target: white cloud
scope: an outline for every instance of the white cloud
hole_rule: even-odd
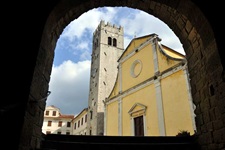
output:
[[[87,12],[83,14],[78,18],[73,21],[66,27],[61,36],[63,38],[67,38],[71,40],[69,41],[73,41],[74,38],[80,38],[84,35],[85,31],[93,33],[94,29],[95,30],[99,23],[103,18],[107,21],[111,21],[116,13],[117,12],[115,8],[107,8],[103,10],[106,12],[100,11],[99,12],[100,7],[99,9],[94,9],[90,10]]]
[[[135,10],[133,11],[137,12],[132,14],[128,17],[120,19],[120,23],[124,28],[125,35],[127,39],[126,39],[125,44],[130,44],[126,42],[128,38],[128,41],[135,36],[138,37],[146,35],[155,33],[156,34],[162,39],[161,43],[183,54],[185,54],[183,50],[182,45],[179,40],[171,29],[163,22],[157,18],[142,11]]]
[[[80,61],[89,60],[91,59],[91,52],[92,50],[90,46],[89,48],[89,45],[87,41],[83,41],[77,44],[77,45],[73,43],[70,47],[71,47],[70,51],[72,51],[72,53],[75,57],[79,57],[79,59]]]
[[[76,63],[72,63],[74,62],[70,61],[66,61],[61,65],[55,68],[53,65],[49,91],[50,89],[51,93],[48,98],[47,101],[47,105],[55,105],[64,111],[61,113],[72,114],[70,113],[76,114],[84,108],[87,107],[88,101],[89,82],[90,72],[90,61],[84,61]]]
[[[90,60],[91,58],[91,53],[88,51],[83,51],[80,55],[80,60]]]
[[[76,46],[76,49],[88,49],[88,42],[82,42]]]

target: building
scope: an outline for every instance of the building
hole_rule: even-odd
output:
[[[87,108],[84,108],[80,113],[73,118],[72,123],[72,127],[73,125],[72,130],[72,134],[75,135],[86,135],[87,133]]]
[[[42,127],[42,133],[47,134],[64,134],[71,135],[73,130],[72,123],[71,123],[74,117],[74,115],[67,115],[61,114],[60,109],[52,105],[51,106],[47,106],[44,112],[44,119]]]
[[[118,65],[117,61],[121,55],[124,50],[124,40],[123,38],[124,32],[122,27],[118,27],[109,23],[105,24],[102,20],[93,34],[92,60],[91,67],[90,87],[88,105],[87,131],[87,135],[103,135],[104,129],[104,106],[103,102],[105,98],[109,96],[110,93],[116,80],[117,74],[117,65]]]
[[[189,82],[189,77],[187,69],[187,61],[185,56],[161,44],[158,35],[154,34],[150,34],[145,36],[133,39],[128,46],[122,55],[118,60],[118,76],[112,91],[109,97],[105,99],[105,117],[104,121],[105,128],[104,135],[117,136],[175,136],[181,131],[187,131],[193,134],[195,129],[195,122],[193,110],[194,106],[192,102],[191,92]]]

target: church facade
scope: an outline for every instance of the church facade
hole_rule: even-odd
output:
[[[118,73],[116,81],[110,94],[104,101],[104,135],[115,136],[175,136],[181,131],[186,131],[191,133],[189,134],[194,134],[195,130],[196,130],[195,125],[194,106],[192,102],[191,91],[189,83],[189,78],[187,68],[187,61],[184,55],[181,54],[160,43],[161,39],[155,34],[152,34],[133,39],[118,60]]]

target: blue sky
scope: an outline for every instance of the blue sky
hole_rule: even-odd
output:
[[[117,26],[122,26],[124,29],[124,49],[134,37],[138,37],[154,33],[158,35],[162,39],[161,43],[181,53],[181,54],[185,54],[182,45],[179,40],[173,32],[167,25],[157,18],[144,12],[137,9],[133,9],[125,7],[102,7],[100,8],[93,9],[83,14],[78,18],[73,21],[64,29],[57,42],[55,50],[55,54],[49,87],[49,89],[51,92],[47,100],[47,106],[54,105],[60,109],[62,114],[73,114],[75,115],[79,113],[88,106],[88,96],[89,88],[90,68],[91,61],[92,41],[92,35],[94,31],[97,27],[101,20],[103,20],[107,23],[114,24]]]

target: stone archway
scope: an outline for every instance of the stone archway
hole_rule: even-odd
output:
[[[212,29],[208,21],[195,4],[188,0],[184,1],[182,0],[170,1],[158,0],[160,1],[151,0],[153,1],[139,0],[119,0],[109,1],[105,0],[101,1],[97,1],[87,0],[83,2],[78,2],[70,0],[65,1],[60,1],[56,7],[52,11],[48,19],[43,33],[37,60],[39,65],[35,67],[35,79],[40,79],[41,84],[33,81],[32,85],[41,96],[48,92],[48,84],[50,80],[51,69],[54,57],[54,50],[57,40],[65,27],[73,20],[79,17],[80,15],[89,10],[98,7],[109,6],[113,7],[117,6],[121,6],[139,9],[157,17],[169,26],[174,32],[180,40],[183,45],[188,61],[192,92],[193,99],[196,106],[196,123],[198,140],[202,147],[213,145],[218,148],[222,136],[221,134],[225,127],[217,124],[222,124],[222,111],[219,106],[222,100],[224,94],[221,87],[224,86],[221,76],[223,69],[218,52],[216,40]],[[215,90],[219,88],[221,92]],[[41,119],[36,122],[40,122]]]

